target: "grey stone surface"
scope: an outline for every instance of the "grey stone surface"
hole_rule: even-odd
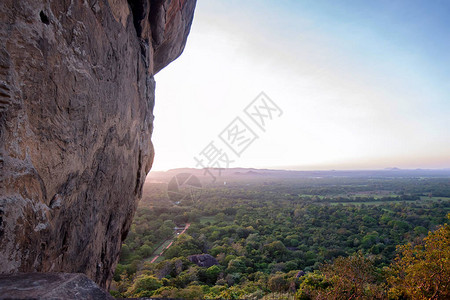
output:
[[[217,260],[212,256],[209,254],[199,254],[197,255],[192,255],[188,257],[189,260],[197,265],[201,267],[210,267],[214,265],[218,265],[219,264]]]
[[[96,299],[100,300],[107,299],[114,299],[112,296],[83,274],[53,273],[27,273],[24,274],[0,275],[0,299],[89,299]]]
[[[67,272],[84,273],[102,287],[108,287],[118,260],[121,243],[128,233],[147,173],[151,169],[154,153],[151,141],[155,84],[153,75],[182,53],[192,20],[196,0],[19,0],[1,0],[0,6],[0,273],[31,272]]]

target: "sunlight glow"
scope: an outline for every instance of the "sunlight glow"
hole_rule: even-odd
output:
[[[400,167],[405,168],[439,168],[450,167],[450,85],[445,76],[450,72],[449,42],[442,42],[439,47],[427,47],[424,43],[433,44],[440,37],[430,35],[427,40],[417,40],[431,31],[447,41],[449,26],[435,30],[442,20],[438,14],[433,20],[427,16],[435,10],[421,12],[421,7],[409,6],[407,1],[400,1],[395,4],[380,2],[378,7],[361,7],[357,5],[331,5],[332,1],[318,1],[315,5],[308,1],[249,1],[244,4],[239,1],[198,1],[195,19],[185,51],[181,57],[156,76],[157,86],[154,139],[156,154],[153,170],[162,170],[179,167],[195,167],[194,157],[212,140],[263,90],[285,111],[281,118],[272,122],[267,131],[236,160],[232,167],[277,167],[299,169],[335,169]],[[416,18],[422,14],[420,31],[413,35],[412,18]]]

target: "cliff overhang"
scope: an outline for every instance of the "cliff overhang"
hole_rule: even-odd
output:
[[[153,76],[183,52],[193,18],[196,0],[20,0],[1,0],[0,5],[0,268],[0,273],[33,272],[60,272],[83,273],[103,287],[109,287],[122,242],[128,233],[146,176],[152,165],[154,153],[151,141],[155,84]]]

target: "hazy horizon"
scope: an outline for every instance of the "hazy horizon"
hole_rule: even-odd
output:
[[[324,168],[322,169],[318,168],[314,169],[310,169],[296,168],[295,166],[291,167],[278,167],[258,168],[250,167],[234,166],[223,170],[232,170],[236,169],[249,170],[259,170],[282,171],[299,171],[312,172],[317,171],[321,172],[334,171],[397,171],[395,170],[404,171],[415,171],[419,170],[426,171],[450,171],[450,167],[432,168],[402,168],[396,167],[374,168],[358,168],[360,169],[352,168],[328,169]],[[153,172],[167,172],[175,170],[193,169],[201,171],[205,169],[200,168],[189,167],[179,167],[167,169],[153,169],[153,167],[149,173]]]
[[[184,53],[180,58],[157,75],[154,140],[156,155],[153,170],[166,170],[181,166],[194,167],[198,164],[194,159],[212,142],[234,162],[229,167],[317,169],[382,169],[392,167],[409,169],[450,168],[450,82],[450,28],[447,13],[450,9],[450,3],[414,1],[341,2],[325,1],[234,1],[213,0],[198,2],[190,37]],[[265,131],[253,126],[257,138],[238,157],[218,137],[237,116],[249,126],[255,125],[245,115],[244,110],[262,91],[283,111],[267,122]]]

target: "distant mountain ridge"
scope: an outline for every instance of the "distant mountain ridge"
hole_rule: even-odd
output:
[[[166,171],[151,171],[147,177],[147,181],[150,182],[157,180],[170,178],[180,173],[189,173],[201,178],[211,176],[211,174],[224,180],[228,178],[250,178],[255,177],[260,178],[264,177],[271,178],[300,178],[345,177],[379,178],[382,177],[390,178],[395,177],[416,178],[421,177],[450,178],[450,169],[411,169],[389,168],[377,170],[325,170],[307,171],[287,170],[265,169],[245,168],[211,169],[183,168],[177,168]]]

